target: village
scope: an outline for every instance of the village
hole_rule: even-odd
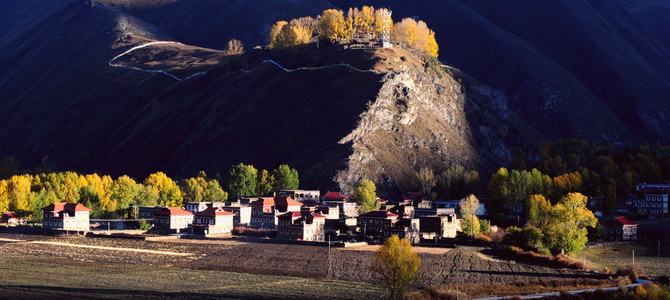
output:
[[[139,229],[141,222],[151,225],[147,230],[134,230],[134,234],[147,234],[180,237],[186,236],[207,237],[231,237],[235,231],[253,230],[256,236],[283,241],[325,243],[359,243],[379,244],[392,235],[407,239],[413,244],[452,245],[461,232],[460,200],[434,200],[420,193],[409,193],[393,200],[377,199],[380,209],[360,213],[358,204],[339,192],[328,192],[322,197],[319,190],[281,190],[271,197],[241,197],[235,201],[207,202],[189,202],[183,207],[155,206],[134,206],[129,209],[138,218],[120,219],[90,219],[90,209],[79,203],[53,203],[43,208],[44,213],[41,228],[45,234],[63,233],[80,234],[103,232],[107,235],[119,233],[127,234],[128,230]],[[620,200],[614,215],[606,216],[599,212],[595,212],[604,231],[603,241],[663,240],[668,238],[670,229],[662,225],[663,217],[668,215],[668,196],[670,192],[670,184],[655,184],[639,183],[631,197]],[[35,224],[28,224],[12,212],[3,212],[0,219],[0,226],[35,228]],[[482,202],[476,212],[477,218],[488,219],[486,205]],[[488,231],[497,231],[494,223]],[[511,220],[519,215],[508,215]],[[645,220],[638,221],[643,215]]]

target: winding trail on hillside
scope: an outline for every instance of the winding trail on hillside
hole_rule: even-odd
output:
[[[182,78],[163,70],[159,70],[145,69],[137,67],[129,66],[118,63],[116,61],[134,51],[150,46],[164,44],[183,46],[188,46],[182,43],[174,41],[155,41],[133,47],[118,55],[111,59],[108,63],[109,66],[153,74],[148,78],[142,80],[138,85],[152,78],[157,74],[163,74],[172,78],[178,81],[183,81],[197,76],[206,74],[207,71],[198,72]],[[304,70],[320,70],[341,67],[347,68],[355,72],[380,74],[379,71],[370,69],[366,70],[357,68],[349,64],[343,64],[345,63],[316,67],[300,67],[293,69],[286,68],[275,61],[270,59],[262,61],[263,64],[269,63],[288,73]],[[249,73],[251,70],[241,69],[242,72]]]
[[[136,50],[144,48],[149,46],[161,44],[170,44],[174,45],[187,46],[184,44],[179,42],[173,41],[158,41],[154,42],[151,42],[138,46],[133,47],[126,51],[118,55],[113,58],[108,62],[109,66],[114,67],[132,70],[148,73],[159,74],[163,74],[168,76],[178,81],[186,80],[197,76],[206,74],[206,71],[202,72],[197,72],[183,78],[179,78],[179,77],[166,71],[160,70],[156,70],[144,69],[136,67],[128,66],[116,63],[115,61],[124,56]],[[147,81],[146,79],[141,82]]]
[[[357,72],[368,73],[379,73],[378,71],[374,70],[365,70],[354,67],[348,64],[335,64],[326,66],[316,67],[301,67],[293,69],[288,69],[280,65],[280,64],[273,60],[264,60],[263,63],[270,63],[285,71],[286,72],[293,72],[303,70],[319,70],[338,67],[345,67]]]

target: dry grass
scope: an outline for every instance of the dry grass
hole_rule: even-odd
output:
[[[444,255],[452,249],[448,248],[427,247],[413,247],[414,252],[422,254]],[[378,245],[367,245],[363,246],[359,246],[344,248],[342,250],[365,251],[376,251],[382,246]]]
[[[632,283],[626,278],[620,277],[615,279],[591,279],[587,278],[573,279],[561,279],[545,280],[541,279],[530,281],[524,281],[518,280],[511,283],[483,284],[474,284],[445,287],[428,286],[422,292],[414,294],[430,295],[431,299],[456,299],[455,295],[459,293],[459,298],[466,298],[486,297],[492,295],[501,296],[499,297],[536,294],[586,289],[595,289],[616,286],[621,286]],[[429,297],[423,297],[424,299]]]
[[[638,269],[641,273],[640,275],[646,275],[654,277],[665,275],[670,275],[670,242],[662,242],[661,247],[660,258],[658,251],[658,244],[654,242],[646,244],[642,243],[612,243],[586,248],[576,256],[579,259],[584,258],[595,263],[600,270],[607,270],[613,272],[622,267],[631,265]],[[635,262],[633,265],[633,251],[635,251]]]
[[[10,299],[35,298],[65,299],[80,298],[111,298],[154,299],[175,298],[198,299],[220,298],[281,299],[360,299],[380,298],[384,292],[375,286],[347,282],[320,280],[295,277],[245,274],[221,271],[188,269],[188,268],[110,263],[88,262],[72,260],[54,260],[53,258],[14,254],[4,256],[0,263],[0,269],[3,275],[0,279],[0,294]]]

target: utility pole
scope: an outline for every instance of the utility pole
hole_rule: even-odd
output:
[[[657,253],[657,258],[660,258],[660,241],[658,241],[658,245],[657,249],[658,249],[657,251],[658,255]]]
[[[632,252],[632,263],[635,264],[635,254],[633,249]]]

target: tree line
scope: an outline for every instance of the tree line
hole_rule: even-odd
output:
[[[391,41],[399,45],[421,51],[437,57],[439,48],[435,38],[435,32],[428,28],[427,24],[423,21],[410,18],[405,18],[394,24],[386,8],[376,9],[371,6],[364,6],[360,9],[350,7],[346,14],[342,10],[332,9],[325,10],[317,18],[303,17],[286,21],[279,21],[272,25],[268,39],[270,49],[289,49],[299,45],[315,42],[319,39],[332,42],[349,43],[357,36],[364,36],[374,39],[380,39],[384,29],[384,24],[388,24],[388,28]]]
[[[634,191],[636,183],[645,182],[661,183],[670,179],[670,147],[658,145],[650,145],[630,146],[618,149],[611,145],[605,146],[599,145],[578,139],[571,139],[544,143],[537,146],[535,162],[528,162],[520,157],[527,156],[523,153],[519,153],[510,167],[521,171],[527,170],[529,165],[533,165],[539,171],[550,176],[559,176],[571,173],[574,180],[577,175],[581,178],[581,185],[573,187],[571,191],[580,192],[592,199],[594,205],[590,208],[600,210],[606,213],[612,213],[616,207],[617,199],[625,197]],[[555,201],[557,196],[549,196],[550,200]]]
[[[209,178],[203,170],[195,177],[175,180],[160,172],[151,173],[141,183],[126,175],[114,179],[109,175],[89,174],[82,174],[75,172],[51,172],[47,173],[10,175],[7,179],[0,180],[0,211],[13,211],[33,221],[39,221],[42,217],[42,208],[56,202],[80,203],[92,209],[92,217],[120,217],[132,206],[153,206],[157,205],[174,206],[182,206],[187,202],[218,202],[245,196],[270,195],[274,191],[299,188],[298,172],[287,165],[281,165],[272,171],[264,170],[259,171],[251,165],[239,164],[231,167],[226,177],[218,175],[214,178]],[[6,174],[17,173],[5,167]],[[224,183],[225,191],[220,182]]]

